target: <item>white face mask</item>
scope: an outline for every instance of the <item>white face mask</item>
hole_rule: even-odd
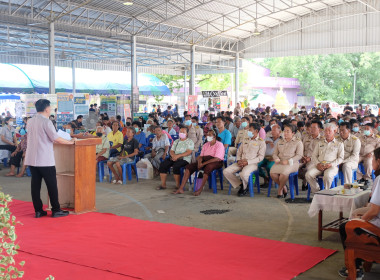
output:
[[[210,136],[207,136],[207,141],[209,142],[213,141],[214,137]]]
[[[9,121],[8,124],[8,125],[13,126],[14,122],[13,124],[13,121]]]

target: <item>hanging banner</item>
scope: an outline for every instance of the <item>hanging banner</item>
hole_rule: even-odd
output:
[[[72,93],[57,93],[57,118],[56,120],[58,129],[62,129],[63,125],[64,125],[74,120],[74,97]]]
[[[23,116],[25,113],[25,108],[24,103],[20,101],[15,103],[15,112],[16,122],[17,126],[21,126],[23,123]]]
[[[127,118],[131,118],[131,113],[130,104],[124,104],[124,115],[125,121]]]
[[[220,96],[220,111],[228,111],[228,107],[229,103],[228,96]]]
[[[114,116],[116,116],[116,100],[117,102],[116,96],[101,96],[100,99],[100,113],[107,113],[109,117]]]
[[[74,118],[76,119],[78,115],[82,115],[85,116],[89,115],[89,94],[87,93],[76,93],[74,96]]]
[[[227,96],[227,91],[202,91],[202,96],[205,97],[216,97]]]
[[[197,114],[197,106],[198,96],[196,95],[189,95],[188,98],[188,114],[193,115],[191,116],[196,116]]]
[[[125,119],[128,117],[125,114],[125,105],[129,104],[129,111],[130,109],[130,96],[124,95],[119,95],[121,96],[117,96],[117,105],[116,114],[121,116],[122,119],[125,123]],[[129,117],[131,116],[130,114]]]

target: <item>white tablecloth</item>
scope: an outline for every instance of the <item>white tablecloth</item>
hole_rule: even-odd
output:
[[[368,202],[371,191],[367,190],[354,195],[347,196],[343,195],[336,195],[332,196],[326,195],[315,194],[313,198],[312,202],[308,211],[309,216],[312,217],[318,214],[319,210],[328,211],[341,212],[349,212],[349,218],[353,211],[358,208],[364,207]],[[344,187],[340,186],[332,190],[342,189]]]

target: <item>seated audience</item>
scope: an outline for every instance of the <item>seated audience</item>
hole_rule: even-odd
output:
[[[194,149],[194,142],[188,138],[188,128],[186,127],[180,128],[179,139],[175,140],[173,144],[169,154],[171,158],[166,158],[160,165],[159,169],[161,181],[161,185],[156,189],[159,190],[166,189],[166,182],[167,174],[171,167],[173,167],[173,172],[177,190],[180,186],[180,170],[191,162],[191,154]]]
[[[233,188],[241,187],[240,188],[237,195],[241,196],[245,196],[249,192],[248,185],[248,180],[251,173],[257,170],[259,162],[261,162],[264,158],[266,148],[264,140],[258,137],[258,135],[260,128],[259,124],[255,123],[251,123],[249,126],[248,135],[248,139],[241,143],[241,144],[237,151],[236,162],[225,169],[224,169],[223,173],[226,179],[229,181]],[[238,172],[240,179],[234,174]],[[259,178],[255,178],[255,180],[259,180]]]
[[[152,151],[150,154],[146,154],[144,157],[148,159],[152,163],[155,173],[155,175],[159,175],[158,171],[162,160],[163,161],[164,161],[168,153],[169,147],[170,147],[170,143],[168,138],[166,134],[164,134],[160,126],[156,126],[151,129],[154,129],[155,136],[152,141]]]
[[[298,171],[299,167],[299,161],[303,155],[303,145],[301,140],[295,137],[296,127],[290,124],[285,124],[283,132],[283,138],[278,141],[275,147],[273,154],[273,158],[275,162],[270,171],[270,175],[273,181],[278,184],[278,193],[277,197],[279,198],[287,196],[287,188],[286,183],[288,180],[290,174]]]
[[[116,121],[115,120],[112,124],[112,131],[107,135],[108,139],[111,143],[110,156],[111,158],[119,155],[121,151],[123,143],[123,134],[119,130],[120,127],[118,122]]]
[[[122,150],[119,156],[108,159],[110,160],[106,163],[111,170],[114,177],[113,184],[122,184],[122,164],[133,162],[138,154],[139,145],[138,141],[134,137],[135,131],[132,127],[128,127],[126,137],[123,142],[122,146]]]
[[[101,161],[104,161],[109,159],[110,149],[110,144],[107,136],[103,127],[102,126],[98,126],[96,129],[96,136],[102,138],[102,143],[97,145],[96,146],[96,159],[97,163]]]
[[[200,170],[204,171],[202,183],[198,191],[194,192],[194,196],[199,196],[203,190],[204,186],[208,180],[208,178],[213,170],[219,169],[223,167],[223,162],[224,158],[225,150],[222,143],[217,140],[217,136],[215,130],[210,130],[207,135],[207,143],[204,144],[200,155],[197,159],[197,162],[189,164],[186,167],[185,173],[181,183],[180,187],[174,194],[184,193],[184,188],[189,177],[195,172]]]

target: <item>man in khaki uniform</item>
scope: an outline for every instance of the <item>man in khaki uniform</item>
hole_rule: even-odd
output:
[[[249,128],[249,122],[247,118],[243,117],[241,120],[242,123],[241,124],[242,129],[239,130],[236,137],[234,145],[236,147],[229,147],[228,152],[227,158],[228,160],[228,164],[236,160],[232,157],[236,156],[236,154],[238,145],[244,141],[244,140],[249,139],[247,135]]]
[[[239,102],[235,105],[237,106],[234,108],[234,116],[242,116],[242,109]]]
[[[337,139],[344,144],[344,159],[341,165],[341,169],[344,176],[344,183],[352,183],[352,171],[358,167],[359,159],[359,154],[361,146],[360,140],[355,136],[351,134],[351,126],[349,122],[344,122],[339,125],[340,135]]]
[[[251,123],[249,126],[248,135],[249,139],[243,141],[238,150],[237,155],[237,163],[232,164],[228,168],[224,169],[223,173],[225,177],[231,184],[233,188],[240,187],[238,194],[240,196],[245,196],[249,192],[248,187],[248,181],[250,174],[258,168],[258,163],[262,161],[264,158],[266,147],[265,143],[263,139],[259,138],[258,134],[261,126],[257,123]],[[239,172],[240,180],[234,173]]]
[[[323,175],[323,181],[325,189],[330,189],[330,188],[335,176],[338,172],[338,165],[342,163],[344,159],[344,145],[334,137],[337,129],[336,125],[331,123],[325,125],[325,139],[321,140],[317,143],[312,155],[311,161],[314,166],[310,168],[307,172],[305,177],[307,181],[310,185],[311,191],[314,193],[320,190],[319,186],[317,182],[317,176],[324,174]]]
[[[198,152],[202,144],[203,131],[198,125],[198,117],[195,116],[191,118],[191,125],[188,126],[189,131],[188,134],[188,138],[192,140],[194,143],[194,150],[192,153],[192,163],[195,162],[195,153]]]
[[[322,123],[318,120],[313,120],[311,124],[310,133],[310,135],[305,136],[303,140],[303,143],[304,151],[302,159],[300,161],[301,163],[298,177],[303,180],[302,186],[302,190],[307,190],[307,187],[305,175],[309,168],[313,166],[311,161],[312,155],[316,145],[323,137],[320,133],[323,128],[323,127]]]
[[[373,152],[376,148],[380,147],[380,136],[377,136],[373,133],[374,127],[373,123],[369,122],[364,125],[363,135],[360,138],[361,143],[361,147],[359,157],[359,163],[363,162],[365,173],[362,178],[362,179],[357,182],[363,183],[367,183],[370,178],[371,178],[372,168],[372,162]]]

